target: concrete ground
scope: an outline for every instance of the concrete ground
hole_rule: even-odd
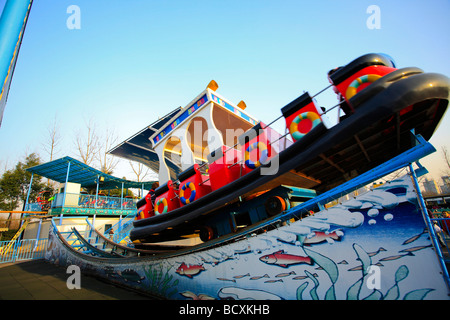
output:
[[[42,259],[6,264],[0,264],[0,300],[152,300],[152,298],[146,296],[102,281],[93,277],[81,275],[81,289],[68,289],[66,282],[68,278],[71,274],[67,274],[65,269],[49,263]]]

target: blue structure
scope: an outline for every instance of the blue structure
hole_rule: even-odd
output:
[[[136,182],[118,178],[102,172],[70,157],[66,157],[26,169],[32,174],[30,184],[30,188],[32,183],[34,174],[59,182],[65,186],[55,196],[48,214],[55,215],[60,215],[64,214],[75,215],[113,215],[118,216],[131,214],[136,211],[136,203],[135,199],[130,199],[124,195],[124,190],[130,188],[136,188],[144,190],[150,190],[154,181]],[[121,197],[115,197],[104,195],[99,195],[99,190],[115,190],[121,190]],[[81,188],[96,190],[95,194],[89,194],[81,192]],[[28,208],[29,193],[27,196],[26,208]]]
[[[0,104],[0,127],[1,124],[10,86],[21,44],[33,0],[7,0],[0,19],[0,79],[1,83]]]

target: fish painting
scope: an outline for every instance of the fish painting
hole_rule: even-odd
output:
[[[427,248],[431,248],[432,247],[431,243],[430,245],[418,246],[410,248],[404,249],[398,252],[413,252]]]
[[[358,266],[347,270],[348,271],[359,271],[363,270],[363,266],[361,265]],[[379,262],[374,265],[380,267],[385,266]]]
[[[263,282],[265,283],[270,283],[283,282],[283,280],[281,279],[277,279],[279,280],[269,280]]]
[[[184,291],[179,294],[185,297],[194,300],[215,300],[214,298],[208,295],[204,294],[200,294],[198,295],[189,291]]]
[[[236,283],[236,280],[234,279],[220,278],[215,278],[218,280],[223,281],[227,281]]]
[[[306,275],[304,276],[297,276],[292,278],[292,280],[303,280],[307,278],[310,278]],[[319,274],[315,273],[311,275],[316,278],[319,276],[317,275]]]
[[[284,249],[271,254],[260,257],[259,260],[263,262],[268,264],[280,266],[286,268],[290,266],[290,265],[301,264],[307,264],[311,265],[313,264],[313,260],[308,256],[301,256],[289,254],[285,253]]]
[[[407,252],[409,253],[398,255],[392,256],[380,259],[379,261],[390,261],[399,259],[403,257],[409,256],[413,256],[415,255],[411,252]]]
[[[269,278],[268,274],[264,274],[263,276],[255,276],[250,278],[250,280],[258,280],[262,278]]]
[[[341,230],[335,230],[332,232],[315,231],[313,236],[311,237],[306,238],[303,243],[305,245],[310,245],[317,244],[327,241],[325,242],[331,243],[334,241],[341,241],[341,236],[342,238],[343,234]]]
[[[286,277],[291,275],[295,275],[297,274],[293,271],[292,271],[288,273],[281,273],[276,275],[275,277],[278,278]]]
[[[206,269],[202,266],[204,265],[187,265],[183,262],[178,268],[175,272],[181,275],[187,276],[187,277],[192,279],[193,277],[194,276],[199,274],[200,272],[205,270]]]
[[[387,250],[382,247],[380,247],[377,251],[368,253],[369,257],[372,257],[380,253],[381,252],[385,251]]]
[[[145,279],[145,277],[141,277],[135,270],[129,269],[127,269],[122,271],[118,273],[126,282],[131,281],[129,282],[134,282],[141,283],[141,281]]]
[[[425,228],[422,232],[422,233],[416,235],[408,239],[401,244],[404,245],[405,245],[413,242],[419,239],[423,234],[427,233],[427,231]]]

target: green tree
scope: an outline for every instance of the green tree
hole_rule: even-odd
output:
[[[24,161],[19,161],[13,169],[5,171],[0,180],[0,210],[13,210],[17,208],[20,203],[24,204],[25,202],[31,177],[31,173],[25,170],[28,168],[41,164],[39,156],[33,153],[26,157]],[[45,184],[41,182],[42,177],[34,175],[29,201],[31,202],[35,201],[39,193],[44,190]]]

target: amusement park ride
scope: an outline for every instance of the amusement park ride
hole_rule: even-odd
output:
[[[381,54],[367,54],[328,74],[329,80],[340,101],[334,108],[342,108],[347,113],[333,126],[327,126],[324,118],[327,112],[317,107],[313,96],[305,93],[281,109],[281,118],[285,122],[286,132],[283,136],[264,123],[257,122],[240,108],[216,94],[217,85],[214,81],[186,107],[175,111],[148,128],[153,149],[153,166],[158,161],[160,186],[138,201],[136,214],[129,236],[133,243],[132,247],[115,243],[91,227],[96,243],[91,243],[74,229],[69,238],[64,238],[55,223],[49,234],[51,245],[45,259],[61,265],[78,264],[88,273],[166,299],[308,299],[305,288],[311,285],[310,299],[319,299],[318,286],[324,299],[447,299],[450,282],[443,255],[431,226],[415,177],[425,168],[414,169],[412,164],[435,150],[428,142],[447,109],[450,90],[450,80],[443,75],[426,73],[417,68],[397,69],[390,58]],[[411,175],[393,181],[331,208],[324,208],[325,204],[408,165]],[[380,288],[364,289],[372,268],[384,268]],[[195,129],[195,121],[202,123],[200,135],[208,140],[187,141],[182,139]],[[244,132],[223,144],[225,129],[245,129]],[[189,247],[178,241],[187,238],[201,239]],[[224,127],[222,122],[235,123],[234,127]],[[139,133],[127,142],[137,141]],[[120,146],[110,153],[121,152]],[[416,281],[425,274],[423,283]],[[177,164],[183,169],[176,173]]]
[[[113,242],[87,222],[97,242],[93,243],[74,228],[70,234],[74,239],[65,238],[53,219],[45,260],[62,265],[78,265],[86,272],[163,298],[208,299],[304,299],[307,286],[314,286],[309,292],[313,300],[320,294],[326,299],[400,299],[448,298],[449,277],[418,188],[416,173],[411,164],[436,150],[428,143],[446,112],[450,94],[450,80],[443,75],[425,72],[415,67],[397,68],[391,58],[384,54],[366,54],[328,73],[329,86],[313,96],[306,92],[280,110],[281,115],[268,125],[247,114],[244,101],[235,105],[217,93],[218,84],[214,81],[184,108],[178,108],[112,150],[111,154],[142,162],[159,173],[159,186],[137,202],[137,211],[129,234],[132,244],[126,246]],[[327,210],[324,205],[337,197],[370,183],[396,170],[408,166],[411,178],[402,178]],[[17,22],[20,43],[32,1],[9,2],[5,9]],[[383,287],[366,289],[363,285],[371,267],[383,268]],[[317,107],[316,96],[328,89],[336,93],[339,103],[327,109]],[[187,247],[166,242],[193,237],[200,240],[195,246]],[[336,124],[330,124],[326,119],[332,109],[345,112]],[[6,67],[14,66],[19,46],[13,48]],[[284,123],[285,133],[279,133],[271,127],[278,119]],[[3,91],[7,93],[12,74],[7,71]],[[42,194],[43,203],[49,200]],[[5,94],[0,102],[6,103]]]
[[[281,213],[297,204],[335,187],[391,159],[416,145],[410,130],[428,140],[432,136],[447,108],[450,82],[444,75],[425,73],[419,68],[396,68],[391,58],[382,54],[367,54],[329,73],[329,80],[340,101],[335,107],[345,110],[345,114],[336,125],[327,128],[323,118],[329,110],[324,111],[315,104],[315,99],[307,92],[281,109],[287,133],[283,135],[276,132],[269,125],[259,122],[237,137],[234,144],[220,146],[207,155],[207,161],[193,164],[177,175],[174,180],[163,175],[168,170],[160,170],[160,187],[154,191],[155,198],[153,203],[150,193],[138,203],[138,214],[129,238],[141,243],[173,240],[198,234],[204,242],[235,231],[241,226],[248,226]],[[207,115],[205,121],[220,135],[225,138],[225,131],[207,116],[217,109],[232,108],[233,116],[244,112],[238,106],[232,106],[216,93],[217,85],[213,80],[206,90],[195,100],[171,119],[150,138],[158,154],[162,168],[169,143],[164,144],[174,136],[183,137],[174,125],[186,123],[201,116],[201,112]],[[188,117],[179,122],[184,110],[191,111]],[[241,129],[245,120],[241,118],[241,122],[234,121],[241,126],[227,129]]]

